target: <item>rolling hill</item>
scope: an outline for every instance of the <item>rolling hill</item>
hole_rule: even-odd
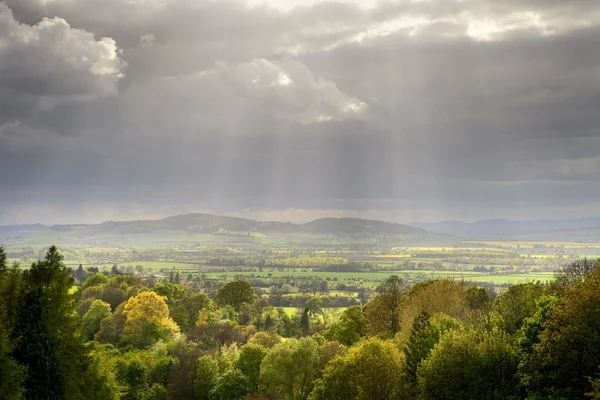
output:
[[[13,239],[20,243],[33,245],[53,243],[98,245],[109,244],[113,245],[173,244],[180,242],[221,242],[260,243],[267,244],[277,240],[292,240],[303,243],[327,239],[350,240],[371,240],[402,239],[438,240],[447,236],[429,232],[423,229],[395,223],[355,218],[323,218],[302,224],[274,221],[259,221],[248,219],[197,213],[173,216],[157,220],[109,221],[98,224],[77,224],[45,226],[39,225],[37,230]]]

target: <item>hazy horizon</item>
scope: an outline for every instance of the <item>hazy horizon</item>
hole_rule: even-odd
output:
[[[358,217],[403,223],[500,218],[518,220],[575,218],[600,214],[600,7],[589,1],[405,1],[395,0],[349,1],[135,0],[130,1],[0,0],[0,225],[31,223],[95,223],[108,220],[151,219],[197,211],[255,219],[300,222],[328,216]]]

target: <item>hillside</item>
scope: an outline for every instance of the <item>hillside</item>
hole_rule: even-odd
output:
[[[517,221],[502,219],[483,220],[474,222],[448,221],[436,223],[416,223],[410,225],[428,230],[461,236],[467,239],[542,240],[561,240],[568,241],[576,238],[589,236],[590,230],[597,229],[600,225],[600,218],[576,218],[578,219],[536,220]]]
[[[322,218],[299,226],[303,231],[314,234],[322,234],[345,235],[351,236],[358,235],[402,235],[425,234],[426,230],[420,228],[416,228],[405,225],[375,220],[371,220],[355,218]]]
[[[156,220],[109,221],[98,224],[77,224],[45,226],[39,225],[38,229],[27,234],[6,236],[12,240],[22,244],[41,245],[52,243],[91,245],[99,246],[106,245],[133,245],[138,246],[164,244],[170,245],[180,243],[198,243],[216,246],[226,244],[275,244],[285,240],[297,243],[321,243],[351,241],[412,240],[444,240],[448,236],[429,232],[423,229],[395,223],[355,218],[323,218],[302,224],[274,221],[260,221],[235,217],[220,216],[209,214],[194,213],[174,216]]]

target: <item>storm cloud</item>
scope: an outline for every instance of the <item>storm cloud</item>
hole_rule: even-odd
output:
[[[449,219],[566,217],[599,214],[600,206],[600,4],[594,0],[474,1],[443,0],[302,1],[271,0],[247,2],[240,0],[0,0],[0,223],[45,222],[93,222],[111,219],[156,217],[185,212],[211,212],[265,219],[305,220],[326,215],[353,215],[403,222]]]

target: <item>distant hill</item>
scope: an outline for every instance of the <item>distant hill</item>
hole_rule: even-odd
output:
[[[27,225],[20,225],[0,226],[0,242],[17,240],[23,237],[29,236],[49,229],[49,227],[41,224],[31,224]]]
[[[381,221],[355,218],[323,218],[302,224],[274,221],[260,221],[235,217],[220,216],[209,214],[194,213],[192,214],[178,215],[156,220],[116,221],[109,221],[98,224],[80,224],[56,225],[45,227],[18,241],[23,244],[40,245],[51,243],[63,244],[110,245],[124,246],[129,245],[141,246],[155,244],[198,243],[211,243],[215,245],[231,243],[260,244],[279,243],[283,240],[292,240],[296,243],[305,243],[318,244],[323,242],[325,236],[330,240],[347,241],[381,240],[406,241],[456,240],[448,235],[429,232],[421,228]]]
[[[109,221],[94,225],[55,225],[50,227],[51,230],[66,232],[73,229],[82,228],[89,232],[128,234],[142,233],[154,230],[180,230],[197,233],[244,232],[255,232],[267,234],[274,232],[326,234],[345,236],[396,235],[419,234],[427,233],[424,229],[393,223],[355,218],[322,218],[303,224],[297,224],[274,221],[260,221],[234,217],[221,216],[209,214],[196,213],[173,216],[158,220],[118,221]]]
[[[576,234],[578,230],[585,230],[600,227],[600,218],[580,218],[576,219],[549,220],[551,219],[517,221],[502,219],[497,219],[483,220],[470,223],[457,221],[447,221],[436,223],[422,223],[410,224],[413,226],[433,231],[456,235],[469,239],[511,239],[515,240],[519,239],[542,240],[571,240],[571,235]]]
[[[363,235],[400,235],[423,234],[427,233],[425,229],[417,228],[395,223],[390,223],[382,221],[353,218],[323,218],[298,226],[305,232],[317,234],[350,235],[350,236],[358,234]]]

